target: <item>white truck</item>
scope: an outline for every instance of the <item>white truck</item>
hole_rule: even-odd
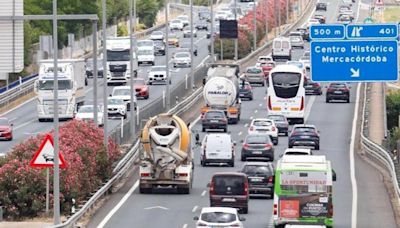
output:
[[[154,188],[175,188],[178,193],[189,194],[192,186],[194,166],[193,161],[193,153],[191,145],[191,133],[184,121],[175,115],[167,114],[160,114],[149,119],[142,130],[141,136],[140,165],[140,178],[139,185],[140,193],[151,193]]]
[[[58,62],[58,106],[59,119],[74,119],[74,114],[78,107],[84,104],[86,79],[85,70],[85,61],[82,59],[60,59]],[[54,87],[54,67],[52,59],[40,60],[39,74],[38,78],[35,82],[35,91],[38,97],[37,102],[38,120],[41,122],[45,120],[52,120],[54,113],[53,103],[54,99],[54,95],[53,91]]]
[[[235,64],[211,64],[209,68],[207,73],[207,77],[203,80],[204,88],[203,93],[203,97],[206,105],[201,108],[201,114],[203,115],[209,110],[223,110],[227,117],[229,123],[236,123],[240,120],[241,108],[241,101],[239,97],[239,76],[240,70],[239,65]]]
[[[107,38],[106,42],[107,54],[107,85],[114,84],[126,84],[130,78],[130,50],[131,46],[129,37],[114,37],[110,38]],[[137,74],[136,70],[133,71],[134,75],[138,75]],[[132,57],[135,58],[135,55]]]

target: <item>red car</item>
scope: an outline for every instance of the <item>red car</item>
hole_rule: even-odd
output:
[[[275,62],[274,62],[270,61],[272,62],[268,62],[262,63],[260,64],[260,68],[261,66],[264,74],[265,80],[268,80],[268,76],[270,71],[276,66]]]
[[[133,79],[135,94],[136,92],[136,97],[140,97],[146,99],[150,98],[149,97],[149,88],[146,83],[146,81],[142,78],[136,78],[134,79]]]
[[[0,139],[9,140],[10,142],[13,138],[13,124],[6,118],[0,118]]]

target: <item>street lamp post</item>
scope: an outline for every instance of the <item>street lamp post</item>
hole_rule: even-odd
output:
[[[237,61],[238,59],[238,38],[235,38],[234,41],[234,49],[235,47],[234,54],[234,60]],[[234,13],[235,21],[237,21],[237,0],[233,0],[234,2],[234,11],[235,9]]]
[[[132,13],[133,7],[133,1],[135,0],[130,0],[129,13],[129,26],[130,46],[130,99],[131,103],[130,108],[130,129],[131,137],[134,137],[136,132],[135,125],[136,127],[135,120],[135,116],[134,91],[134,85],[133,81],[134,73],[133,52],[134,44],[133,37],[133,33],[132,31],[134,27],[133,24],[133,17]]]
[[[214,0],[210,0],[211,4],[210,9],[211,13],[210,11],[211,26],[210,30],[211,38],[210,36],[211,46],[210,50],[211,54],[211,62],[214,63],[215,61],[214,44],[214,15],[213,8]]]
[[[191,53],[190,58],[191,56],[191,61],[190,68],[191,66],[190,73],[190,84],[192,89],[194,89],[194,65],[193,67],[194,61],[194,53],[193,34],[193,0],[190,0],[190,22],[191,30],[190,43],[191,49],[190,47]]]
[[[165,25],[166,43],[165,54],[166,60],[165,58],[166,66],[166,77],[168,81],[166,84],[166,99],[166,110],[169,110],[170,108],[170,84],[169,82],[171,81],[169,67],[169,44],[168,39],[169,35],[169,31],[168,14],[169,4],[168,0],[166,0],[165,5],[165,15],[166,27]]]
[[[255,51],[257,47],[257,28],[256,13],[256,3],[254,0],[253,11],[253,22],[254,26],[253,41],[253,50]]]
[[[102,0],[102,27],[103,47],[103,113],[104,123],[103,127],[104,135],[103,142],[107,153],[108,155],[108,135],[107,137],[108,131],[108,127],[107,98],[107,70],[108,72],[107,63],[107,58],[106,31],[107,27],[106,26],[106,0]]]

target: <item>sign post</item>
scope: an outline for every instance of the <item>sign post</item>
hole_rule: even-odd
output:
[[[396,24],[351,24],[349,25],[320,25],[311,26],[310,33],[312,40],[310,49],[311,61],[311,79],[316,82],[372,82],[397,81],[399,72],[398,47],[398,28]]]

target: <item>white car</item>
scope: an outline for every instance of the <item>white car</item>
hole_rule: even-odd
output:
[[[190,67],[191,65],[191,57],[190,52],[177,52],[173,57],[173,66],[176,67]]]
[[[184,38],[191,37],[192,31],[191,32],[191,28],[192,27],[188,26],[184,28],[183,32],[183,36]],[[197,30],[194,26],[193,29],[193,37],[197,37]]]
[[[112,92],[111,97],[122,100],[126,103],[128,112],[130,109],[131,104],[130,97],[130,86],[117,86],[115,87],[114,87]],[[136,107],[137,101],[137,99],[135,95],[134,97],[134,102],[133,100],[134,107]]]
[[[110,97],[108,98],[107,109],[108,115],[109,117],[120,116],[126,119],[127,115],[127,105],[124,101],[123,99],[119,99],[115,97]]]
[[[153,31],[150,36],[150,39],[153,40],[164,40],[164,33],[161,31]]]
[[[81,106],[75,116],[75,119],[85,121],[94,121],[94,106],[92,105],[85,105]],[[103,126],[104,124],[104,117],[103,113],[102,106],[98,106],[98,118],[97,125],[99,126]]]
[[[301,62],[304,66],[306,70],[310,70],[311,63],[310,62],[310,58],[306,56],[302,56],[299,60],[299,62]]]
[[[148,71],[148,84],[151,85],[157,83],[167,84],[167,77],[166,66],[164,65],[160,66],[154,66],[149,70]],[[171,84],[171,80],[169,80],[170,85]]]
[[[194,217],[194,220],[196,220],[196,227],[198,228],[211,227],[234,227],[243,228],[242,220],[243,221],[245,221],[245,219],[239,216],[238,211],[236,208],[224,207],[204,207],[202,209],[199,217]]]
[[[217,11],[215,14],[215,20],[226,20],[230,14],[225,11]]]
[[[265,63],[269,62],[273,62],[273,60],[271,56],[269,55],[267,56],[259,56],[256,64],[257,67],[260,66]]]
[[[172,20],[169,24],[170,31],[171,30],[178,30],[182,31],[184,27],[184,25],[182,21],[178,19],[176,19]]]
[[[148,63],[147,64],[155,65],[155,59],[154,50],[154,46],[141,46],[143,47],[139,47],[137,51],[138,65],[144,64]]]
[[[253,119],[250,125],[248,130],[248,134],[266,134],[270,135],[274,145],[277,145],[278,143],[278,128],[277,128],[274,120],[270,119],[260,118],[256,118],[258,119]]]
[[[189,16],[185,15],[181,15],[176,18],[178,19],[182,22],[184,27],[189,25],[190,23]]]
[[[307,22],[307,28],[310,28],[310,26],[315,25],[319,25],[320,23],[318,19],[312,18]]]

